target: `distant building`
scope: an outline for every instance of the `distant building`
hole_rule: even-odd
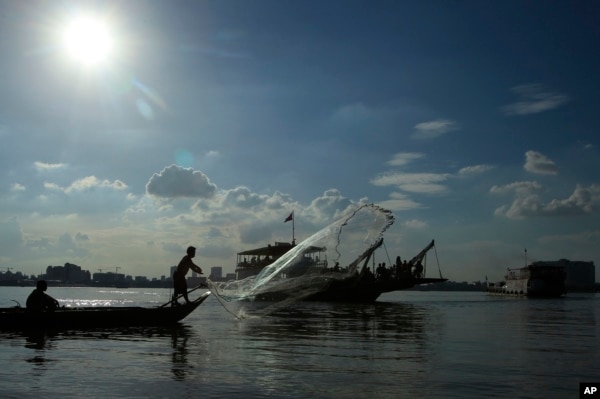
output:
[[[566,274],[566,286],[567,292],[580,291],[591,291],[595,290],[595,264],[591,261],[588,262],[584,261],[572,261],[565,259],[561,259],[557,261],[540,261],[532,263],[535,265],[562,266],[565,270]]]
[[[225,279],[227,281],[235,280],[236,278],[236,274],[234,273],[227,273]]]
[[[106,272],[107,273],[100,272],[93,274],[93,279],[94,283],[99,284],[105,284],[110,285],[124,283],[127,281],[125,275],[120,273]]]
[[[191,289],[196,287],[197,286],[202,284],[206,284],[207,279],[205,278],[207,277],[188,277],[186,280],[188,285],[188,289]]]
[[[209,278],[213,281],[218,281],[222,279],[222,267],[218,266],[214,266],[216,267],[211,267],[211,272]]]
[[[46,274],[45,278],[48,280],[52,280],[72,284],[88,284],[91,280],[91,276],[90,272],[86,270],[82,270],[80,266],[74,264],[68,263],[63,266],[48,266],[46,270]]]

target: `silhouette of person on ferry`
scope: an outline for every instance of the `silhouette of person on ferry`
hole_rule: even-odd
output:
[[[187,248],[187,254],[182,259],[178,265],[176,270],[173,276],[174,292],[172,300],[173,305],[177,305],[179,304],[177,300],[180,294],[185,300],[187,304],[191,302],[188,297],[188,292],[186,276],[190,268],[200,274],[203,274],[202,269],[191,261],[195,256],[196,248],[192,246]]]
[[[28,297],[26,303],[26,307],[28,311],[52,311],[60,307],[59,302],[54,298],[47,294],[46,295],[47,286],[47,282],[44,280],[38,280],[36,286],[36,287]]]

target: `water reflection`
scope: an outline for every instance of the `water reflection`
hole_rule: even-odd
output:
[[[310,373],[315,385],[320,379],[337,378],[360,374],[366,385],[376,384],[395,379],[401,380],[416,379],[425,374],[430,367],[431,352],[428,335],[438,333],[427,329],[440,328],[428,309],[414,304],[390,303],[357,304],[300,302],[283,312],[274,313],[266,317],[239,321],[241,367],[252,368],[259,364],[263,373],[257,382],[266,390],[288,390],[292,388],[281,377],[281,372]],[[312,387],[304,386],[309,392]],[[339,387],[341,393],[346,387]],[[321,369],[322,373],[312,374]]]
[[[0,332],[0,341],[11,344],[21,341],[24,347],[34,351],[33,356],[25,358],[27,362],[35,366],[34,374],[39,374],[39,371],[45,369],[52,353],[57,349],[71,348],[76,347],[79,352],[83,349],[79,346],[73,344],[77,341],[91,340],[105,343],[99,346],[109,351],[127,352],[129,349],[133,355],[139,347],[154,348],[158,355],[164,354],[165,348],[169,348],[170,368],[174,380],[179,381],[185,380],[192,368],[189,364],[188,340],[196,334],[190,326],[182,324],[168,327],[148,327],[114,328],[82,330],[73,330],[51,331],[47,330],[33,331]],[[118,341],[122,342],[118,348],[112,345]]]
[[[423,340],[423,329],[429,317],[424,308],[412,304],[390,303],[377,302],[372,304],[359,304],[300,302],[290,308],[263,318],[251,319],[239,323],[245,335],[256,337],[278,339],[301,338],[312,337],[349,338],[361,340],[376,339],[410,340],[416,342]]]
[[[189,372],[188,360],[189,352],[187,346],[188,340],[192,334],[192,331],[186,326],[182,326],[182,328],[173,330],[171,334],[172,362],[172,371],[174,380],[179,381],[185,380]]]

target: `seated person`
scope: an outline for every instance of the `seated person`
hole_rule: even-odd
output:
[[[60,306],[58,301],[44,292],[47,290],[47,284],[45,280],[39,280],[37,283],[36,289],[31,293],[27,299],[26,304],[27,309],[31,311],[52,311],[56,309]]]

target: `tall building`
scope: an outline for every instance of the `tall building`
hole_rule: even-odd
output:
[[[557,261],[543,261],[535,262],[533,264],[553,266],[559,266],[563,267],[566,273],[566,279],[565,283],[567,291],[593,291],[595,288],[595,266],[593,261],[572,261],[565,259],[561,259]]]
[[[222,267],[218,266],[214,266],[216,267],[211,267],[210,279],[214,281],[218,281],[218,280],[222,279]]]

